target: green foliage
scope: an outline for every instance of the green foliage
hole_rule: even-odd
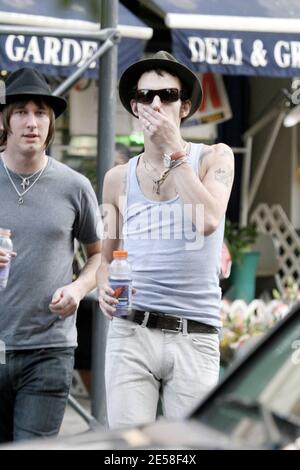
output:
[[[240,227],[238,223],[234,223],[226,219],[225,228],[225,237],[233,262],[239,262],[242,254],[243,253],[251,251],[252,247],[256,240],[258,234],[256,225],[253,223],[246,226]]]

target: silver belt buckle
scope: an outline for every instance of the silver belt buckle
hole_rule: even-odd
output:
[[[178,323],[178,324],[175,329],[164,329],[160,330],[163,332],[170,333],[178,333],[182,331],[183,325],[183,319],[181,318],[176,318],[176,320]],[[169,318],[173,318],[175,317],[171,317]]]

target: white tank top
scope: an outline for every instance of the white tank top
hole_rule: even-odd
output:
[[[218,327],[221,327],[220,310],[221,290],[219,286],[219,277],[221,261],[221,252],[224,233],[224,217],[215,232],[208,236],[200,236],[184,211],[182,201],[179,196],[166,201],[154,201],[146,198],[140,189],[136,174],[137,163],[140,156],[136,156],[129,161],[128,167],[126,200],[124,207],[124,218],[123,227],[124,249],[128,251],[133,274],[133,285],[137,291],[133,298],[133,308],[141,310],[165,313],[195,320]],[[202,144],[191,144],[191,150],[188,159],[194,171],[198,176],[199,163],[202,156]]]

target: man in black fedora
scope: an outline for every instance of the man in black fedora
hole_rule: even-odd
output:
[[[5,102],[0,103],[1,130],[0,135],[1,158],[0,165],[0,227],[11,230],[15,256],[0,249],[0,270],[11,265],[7,287],[0,292],[0,339],[6,347],[5,364],[0,364],[0,442],[56,435],[62,422],[72,377],[74,354],[77,339],[75,322],[76,312],[81,299],[95,286],[95,275],[100,259],[100,244],[97,229],[97,201],[90,183],[86,178],[47,155],[46,150],[54,138],[55,119],[63,113],[67,104],[64,98],[52,95],[51,90],[44,77],[36,69],[24,68],[10,74],[6,82]],[[88,261],[77,279],[72,282],[72,268],[75,238],[85,246]]]
[[[150,422],[156,418],[158,398],[161,397],[163,414],[167,417],[177,419],[186,415],[217,382],[219,373],[219,330],[221,326],[219,277],[225,213],[233,181],[234,166],[232,150],[224,144],[208,145],[186,142],[181,135],[180,123],[199,109],[202,97],[201,85],[196,75],[167,52],[161,51],[132,65],[122,75],[119,85],[120,99],[125,108],[140,121],[144,135],[144,152],[130,160],[129,164],[111,169],[106,175],[102,197],[108,208],[106,222],[108,234],[103,246],[101,267],[98,272],[99,302],[103,313],[112,320],[108,333],[106,356],[106,380],[108,420],[111,427],[115,428]],[[128,251],[135,291],[132,308],[127,317],[119,318],[115,317],[117,299],[109,285],[108,265],[119,242],[113,235],[118,227],[118,238],[124,238],[124,249]]]

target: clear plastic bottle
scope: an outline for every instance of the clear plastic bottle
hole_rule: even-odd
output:
[[[0,228],[0,248],[5,251],[9,252],[13,251],[13,245],[11,239],[11,231],[9,230]],[[8,282],[10,266],[10,260],[9,263],[4,267],[0,268],[0,291],[6,288]]]
[[[122,317],[127,316],[130,312],[131,307],[132,291],[132,273],[130,264],[128,261],[128,251],[113,251],[113,260],[109,267],[109,283],[111,287],[114,291],[114,296],[118,299],[119,303],[115,305],[116,311],[114,316],[118,317]]]

